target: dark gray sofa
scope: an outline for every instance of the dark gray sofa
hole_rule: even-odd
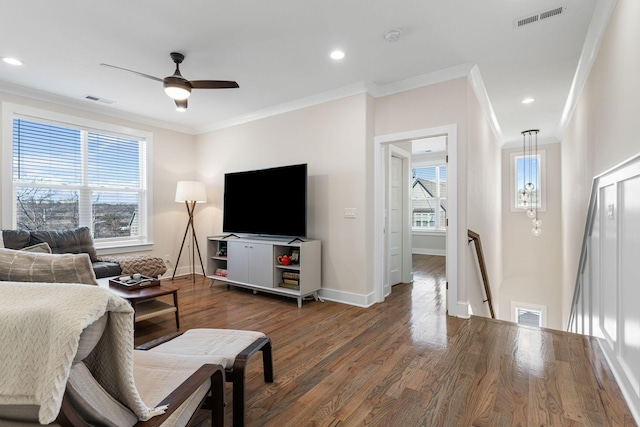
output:
[[[122,270],[119,264],[115,262],[100,261],[97,257],[89,227],[82,227],[73,230],[49,231],[2,230],[2,239],[5,248],[19,250],[42,243],[47,243],[54,254],[71,253],[88,253],[97,279],[101,278],[121,275]]]

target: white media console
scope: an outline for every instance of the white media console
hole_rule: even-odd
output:
[[[210,286],[217,280],[232,285],[253,289],[255,294],[259,291],[272,293],[296,298],[300,308],[303,298],[311,295],[318,299],[318,291],[321,287],[321,242],[317,240],[284,240],[237,237],[233,236],[211,236],[207,238],[207,262],[206,269],[207,277],[211,279]],[[297,251],[297,259],[288,265],[283,265],[278,262],[278,257],[295,255]]]

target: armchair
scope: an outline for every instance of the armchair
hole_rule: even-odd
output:
[[[62,284],[0,282],[3,297],[0,301],[0,425],[23,426],[49,425],[62,426],[90,426],[141,427],[162,426],[181,427],[189,424],[196,411],[203,405],[212,411],[212,426],[223,426],[224,417],[224,358],[216,356],[194,356],[158,354],[133,349],[133,311],[126,301],[98,286]]]

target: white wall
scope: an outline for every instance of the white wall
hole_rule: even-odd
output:
[[[481,108],[477,97],[470,82],[467,86],[468,148],[467,175],[467,217],[468,229],[472,230],[480,235],[488,278],[491,288],[494,310],[500,306],[498,289],[502,279],[502,262],[503,252],[502,248],[501,207],[501,173],[500,142],[494,133],[486,116]],[[468,299],[472,312],[477,315],[489,316],[488,303],[482,303],[485,299],[482,280],[475,251],[470,250],[469,245],[462,246],[466,250],[467,265]],[[461,230],[466,244],[467,240],[466,230]]]
[[[367,95],[361,94],[197,136],[195,168],[207,186],[212,201],[200,216],[200,224],[212,235],[222,233],[222,199],[225,173],[307,162],[309,178],[309,196],[308,237],[322,240],[322,295],[326,298],[342,298],[356,304],[367,304],[364,296],[372,292],[365,281],[367,257],[367,185],[366,181]],[[348,207],[357,209],[357,219],[345,219],[343,210]],[[281,209],[275,205],[264,209]],[[286,210],[281,214],[286,218]]]
[[[186,210],[184,206],[174,202],[176,181],[181,180],[188,180],[196,177],[193,165],[193,158],[195,138],[189,135],[143,124],[115,118],[105,115],[34,99],[0,92],[0,109],[2,102],[7,102],[112,124],[125,126],[146,131],[153,133],[153,231],[154,243],[153,250],[145,253],[156,256],[163,257],[168,254],[172,263],[168,266],[171,270],[176,260],[187,220]],[[184,271],[188,271],[189,264],[184,254],[180,264]],[[0,121],[0,136],[4,133]]]
[[[591,182],[592,178],[640,153],[640,139],[638,135],[638,112],[640,108],[640,54],[640,28],[636,21],[640,13],[640,3],[636,0],[618,0],[578,103],[569,122],[562,142],[563,206],[563,303],[563,316],[565,323],[570,312],[583,236]],[[638,175],[634,178],[625,177],[625,183],[616,184],[617,177],[611,177],[609,189],[600,194],[608,198],[599,202],[613,205],[613,218],[608,217],[606,208],[601,208],[591,243],[590,262],[586,272],[587,282],[596,286],[586,300],[590,306],[585,307],[586,323],[591,323],[593,335],[601,337],[599,341],[636,421],[640,421],[640,373],[638,336],[640,325],[637,308],[640,303],[638,291],[638,240],[637,223],[640,212],[638,205]]]
[[[631,52],[640,52],[640,29],[636,19],[640,14],[640,2],[633,0],[618,0],[585,86],[562,141],[563,201],[563,241],[565,248],[563,255],[565,270],[563,277],[563,319],[567,320],[576,277],[577,266],[584,229],[586,210],[592,178],[640,152],[640,139],[638,135],[638,112],[640,108],[640,56]]]
[[[431,255],[446,256],[446,233],[426,232],[412,232],[412,253],[417,254]]]
[[[503,184],[502,191],[502,216],[504,277],[500,292],[500,319],[512,321],[511,301],[530,303],[547,307],[547,327],[557,329],[564,329],[561,316],[562,278],[561,224],[560,155],[560,144],[539,145],[539,150],[544,150],[546,157],[546,212],[539,212],[539,217],[542,221],[542,236],[534,237],[531,232],[532,227],[531,220],[524,211],[511,212],[510,184],[511,184],[510,153],[521,153],[521,149],[504,149],[502,155]]]

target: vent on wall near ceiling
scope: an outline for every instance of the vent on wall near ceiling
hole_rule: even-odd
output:
[[[86,95],[85,98],[86,99],[91,101],[98,102],[106,104],[113,104],[116,102],[111,100],[94,96],[92,95]]]
[[[519,28],[529,24],[535,23],[553,17],[558,16],[566,12],[566,6],[561,6],[549,10],[537,13],[521,18],[514,20],[513,24],[515,28]]]

